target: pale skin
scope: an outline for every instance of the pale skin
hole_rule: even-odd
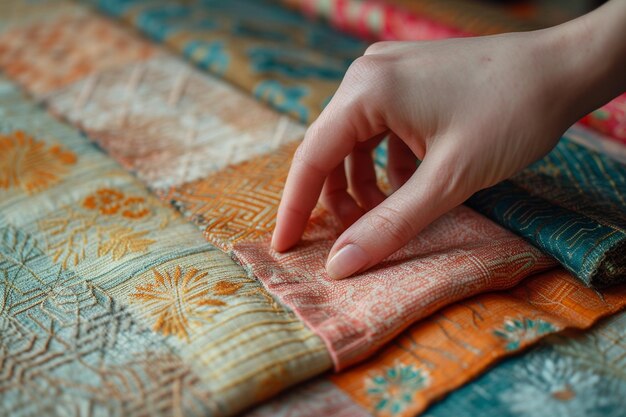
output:
[[[612,0],[591,13],[556,27],[532,32],[428,42],[383,42],[374,44],[352,64],[333,98],[319,117],[309,128],[293,159],[278,212],[272,247],[279,252],[288,250],[299,241],[312,211],[318,200],[343,223],[346,229],[331,247],[326,266],[329,277],[337,279],[345,278],[373,267],[400,248],[441,215],[462,203],[475,192],[508,178],[549,152],[566,129],[583,116],[626,90],[626,0]],[[377,187],[371,151],[384,137],[388,137],[388,178],[395,192],[387,196]]]

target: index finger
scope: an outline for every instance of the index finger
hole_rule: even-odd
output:
[[[349,106],[341,103],[337,96],[327,107],[317,120],[308,130],[303,141],[295,153],[278,210],[276,227],[272,239],[272,248],[277,251],[283,251],[288,249],[298,242],[303,233],[310,215],[318,200],[325,181],[328,176],[351,152],[358,138],[368,138],[374,135],[370,129],[364,128],[370,124],[363,120],[364,116],[357,106]]]

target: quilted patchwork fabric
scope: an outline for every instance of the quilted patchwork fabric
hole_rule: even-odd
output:
[[[311,417],[320,415],[363,416],[415,416],[426,410],[426,415],[464,415],[466,409],[477,415],[483,406],[491,415],[519,415],[504,402],[495,407],[493,402],[505,391],[512,397],[515,391],[509,386],[532,388],[518,392],[515,400],[520,408],[524,403],[538,411],[537,397],[561,410],[572,411],[569,400],[577,396],[588,401],[586,386],[601,390],[604,407],[597,408],[593,401],[583,408],[613,415],[621,414],[619,390],[603,390],[613,384],[621,384],[625,331],[616,323],[623,322],[624,313],[617,313],[612,339],[607,336],[602,345],[593,346],[599,331],[592,329],[589,334],[569,341],[570,334],[562,337],[562,347],[545,358],[543,350],[504,361],[479,379],[456,391],[439,405],[427,410],[427,406],[446,394],[470,381],[499,359],[520,351],[541,339],[568,328],[587,328],[601,317],[617,312],[626,305],[626,286],[618,285],[602,292],[589,289],[563,269],[557,269],[528,278],[511,290],[482,294],[449,306],[410,327],[369,360],[340,373],[312,381],[289,391],[251,412],[250,417],[276,416]],[[570,377],[586,367],[592,368],[590,381]],[[557,369],[548,367],[551,360],[571,365],[567,374],[562,366]],[[554,378],[553,383],[540,393],[531,389],[545,385],[544,377]],[[536,368],[536,354],[547,361],[546,368]],[[581,338],[589,340],[586,350],[576,350]],[[609,379],[607,384],[599,384],[597,374]],[[561,391],[570,397],[549,397]],[[515,363],[516,373],[510,373],[511,363]],[[532,373],[524,372],[525,367],[532,369]]]
[[[146,42],[135,39],[132,35],[105,19],[92,14],[86,14],[81,8],[75,8],[71,13],[59,15],[57,19],[37,20],[28,25],[12,27],[0,34],[0,66],[7,76],[23,84],[28,85],[28,91],[37,96],[42,96],[49,92],[78,80],[95,71],[145,59],[155,53],[155,48]],[[14,4],[18,2],[11,1],[7,3]]]
[[[300,139],[304,134],[304,127],[291,119],[259,104],[253,99],[225,84],[195,70],[185,63],[169,55],[160,55],[142,62],[127,65],[122,68],[94,73],[80,81],[49,95],[45,102],[53,112],[78,126],[125,167],[135,172],[140,179],[153,189],[163,189],[201,178],[230,164],[241,162],[255,155],[270,152],[284,143]]]
[[[130,22],[150,37],[164,43],[201,68],[221,77],[249,91],[259,99],[303,122],[310,122],[315,119],[332,95],[352,60],[363,53],[366,43],[340,34],[325,25],[311,22],[295,12],[291,12],[268,0],[208,1],[172,2],[168,0],[91,0],[104,11]]]
[[[531,351],[526,355],[512,358],[469,385],[458,390],[428,411],[424,416],[433,417],[456,415],[460,413],[477,414],[484,416],[512,417],[522,415],[549,416],[559,415],[578,416],[601,416],[620,417],[626,405],[626,383],[622,373],[626,366],[626,313],[622,313],[608,319],[587,333],[578,332],[560,336],[549,337],[543,347]]]
[[[249,267],[271,292],[277,295],[325,340],[338,369],[360,360],[387,341],[412,322],[451,302],[486,290],[510,287],[518,283],[521,278],[554,265],[553,261],[519,238],[469,209],[461,207],[442,218],[400,251],[386,260],[380,267],[348,280],[334,281],[327,276],[324,267],[327,252],[340,230],[329,213],[319,210],[312,220],[300,245],[286,254],[278,254],[269,249],[269,239],[291,155],[295,147],[291,144],[279,152],[253,159],[203,179],[173,189],[163,198],[174,203],[188,218],[205,228],[206,239],[227,250],[231,250],[241,263]]]
[[[81,415],[83,409],[95,416],[192,415],[231,415],[291,384],[321,373],[332,365],[323,342],[275,300],[226,255],[207,243],[193,226],[146,191],[143,186],[71,128],[57,122],[21,96],[9,83],[0,81],[0,360],[0,409],[2,415]]]

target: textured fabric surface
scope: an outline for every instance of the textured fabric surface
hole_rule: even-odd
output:
[[[445,417],[455,415],[479,415],[489,417],[529,416],[538,417],[568,416],[577,417],[618,417],[623,415],[626,408],[626,378],[624,374],[626,367],[626,313],[622,313],[604,321],[587,333],[574,333],[557,337],[549,337],[544,345],[522,356],[512,358],[483,376],[475,382],[453,393],[426,413],[427,417]]]
[[[372,358],[355,367],[329,377],[320,378],[286,392],[251,412],[249,416],[260,417],[274,415],[296,417],[314,417],[329,412],[357,417],[366,416],[414,416],[425,410],[429,404],[475,378],[496,361],[524,349],[540,339],[567,328],[587,328],[601,317],[618,311],[626,305],[626,286],[622,285],[600,292],[589,289],[563,269],[543,273],[527,279],[511,290],[482,294],[454,304],[413,325]],[[501,391],[492,385],[484,386],[480,379],[457,392],[470,391],[471,395],[452,395],[435,415],[481,415],[479,403],[468,404],[468,397],[472,402],[480,400],[480,394],[497,398]],[[623,340],[615,339],[616,347],[606,346],[607,350],[614,349],[615,368],[605,356],[597,355],[591,350],[580,360],[598,364],[623,381]],[[481,379],[489,379],[491,374],[496,373],[502,384],[505,377],[521,386],[525,380],[517,374],[511,375],[501,370],[509,368],[509,362],[516,361],[519,367],[533,366],[533,354],[506,361],[485,374]],[[609,407],[598,410],[619,415],[621,409],[613,404],[620,399],[614,391],[601,392]],[[530,390],[519,393],[518,403],[537,404],[537,391]],[[591,381],[570,380],[571,389],[575,395],[585,388],[587,382],[598,383]],[[533,380],[528,380],[531,386],[542,383],[540,374]],[[559,387],[548,387],[541,395],[558,391]],[[568,361],[567,356],[559,354],[559,360]],[[549,369],[549,377],[560,378]],[[564,334],[563,341],[572,336]],[[544,415],[570,415],[554,413]],[[499,415],[494,410],[489,415]]]
[[[292,12],[269,0],[201,0],[173,2],[169,0],[91,0],[104,11],[127,21],[152,38],[169,46],[203,69],[219,76],[251,92],[259,99],[303,122],[310,122],[315,119],[332,95],[352,60],[363,53],[366,43],[338,33],[325,25],[311,22],[296,12]]]
[[[204,228],[207,239],[225,250],[230,251],[273,293],[289,306],[326,341],[338,370],[362,359],[387,341],[412,322],[451,302],[491,289],[510,287],[534,272],[554,265],[552,260],[521,239],[467,208],[460,207],[440,219],[400,251],[389,258],[377,268],[348,280],[333,281],[325,274],[324,263],[329,249],[340,230],[330,215],[322,210],[316,210],[301,244],[285,254],[278,254],[269,249],[269,239],[294,145],[287,145],[278,152],[250,160],[200,180],[174,188],[162,198],[175,204],[185,216]]]
[[[237,163],[258,154],[270,152],[284,143],[300,139],[304,133],[304,127],[285,115],[275,112],[222,82],[200,73],[174,57],[164,54],[154,58],[118,69],[93,73],[87,78],[49,95],[46,102],[54,113],[77,125],[125,167],[135,172],[140,179],[153,189],[162,189],[200,178],[232,163]]]
[[[332,364],[322,341],[277,302],[226,255],[208,244],[194,227],[156,199],[133,178],[71,128],[62,125],[25,100],[9,83],[0,81],[0,301],[0,414],[13,416],[44,415],[79,416],[87,409],[91,415],[231,415],[289,385],[325,371]]]
[[[597,132],[579,123],[572,126],[564,135],[566,137],[570,140],[584,146],[601,154],[605,155],[614,160],[626,165],[626,146],[624,146],[612,138]]]
[[[12,79],[28,86],[28,91],[37,96],[43,96],[49,92],[78,80],[93,72],[147,58],[155,52],[154,47],[148,43],[137,39],[108,20],[89,13],[75,6],[70,12],[61,14],[55,19],[48,19],[43,13],[37,21],[33,16],[32,23],[8,28],[0,34],[0,66],[5,74]],[[9,4],[27,3],[7,0]],[[29,8],[18,9],[25,13],[29,13]],[[0,17],[5,22],[5,15]],[[9,14],[8,18],[15,17]]]
[[[626,145],[626,94],[621,95],[599,109],[593,112],[582,119],[583,123],[617,140]]]
[[[625,281],[626,277],[626,180],[626,166],[564,138],[550,154],[511,179],[477,193],[468,201],[469,205],[526,238],[558,260],[587,284],[601,286]]]

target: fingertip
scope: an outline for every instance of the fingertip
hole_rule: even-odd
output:
[[[358,244],[350,243],[338,250],[334,255],[330,256],[326,266],[327,273],[331,279],[338,280],[349,277],[366,267],[370,260],[369,256]]]

